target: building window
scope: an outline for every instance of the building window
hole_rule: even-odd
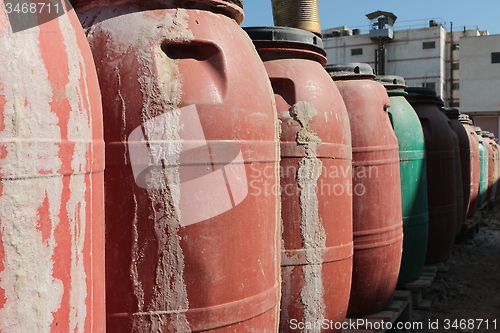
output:
[[[452,63],[451,65],[451,69],[454,70],[459,70],[459,64],[458,62],[456,63]]]
[[[459,50],[459,44],[457,43],[453,43],[452,46],[452,50]]]
[[[500,63],[500,52],[493,52],[491,55],[491,62],[494,63]]]
[[[422,85],[422,87],[434,89],[435,91],[436,87],[436,83],[434,82],[424,82]]]
[[[435,41],[431,41],[433,42],[423,42],[423,49],[432,49],[436,48],[436,44]]]
[[[460,88],[460,84],[457,82],[453,83],[452,84],[452,89],[455,90],[459,90]]]
[[[352,56],[357,55],[362,55],[363,53],[363,49],[361,48],[354,48],[352,49],[351,50],[351,54]]]

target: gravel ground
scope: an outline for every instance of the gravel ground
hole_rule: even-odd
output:
[[[480,223],[480,230],[473,239],[464,244],[456,244],[451,258],[445,263],[438,266],[438,273],[433,283],[427,290],[426,299],[432,300],[432,307],[428,310],[413,310],[412,319],[415,325],[421,325],[423,328],[405,330],[400,332],[422,333],[433,332],[459,333],[486,332],[500,332],[500,205],[494,209],[484,213]]]

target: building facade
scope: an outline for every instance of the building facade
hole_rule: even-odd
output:
[[[427,87],[435,89],[447,107],[458,107],[462,113],[468,113],[478,126],[499,136],[500,120],[500,49],[500,35],[491,35],[486,31],[475,29],[466,29],[454,31],[447,31],[443,23],[437,20],[429,20],[425,27],[397,29],[386,35],[383,47],[381,41],[373,31],[382,28],[374,24],[374,28],[367,33],[363,33],[358,29],[350,29],[345,26],[322,31],[324,44],[329,64],[356,62],[368,63],[375,68],[383,68],[384,72],[376,74],[396,75],[404,77],[409,86]],[[380,66],[380,48],[385,48],[385,66]]]
[[[460,108],[461,112],[467,113],[475,120],[475,125],[479,126],[485,130],[492,132],[498,137],[500,125],[500,44],[500,35],[484,35],[476,37],[468,36],[460,38]]]

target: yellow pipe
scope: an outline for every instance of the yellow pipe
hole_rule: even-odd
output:
[[[275,26],[280,26],[297,28],[313,32],[317,34],[321,34],[318,6],[317,0],[272,0],[272,6],[274,22]]]

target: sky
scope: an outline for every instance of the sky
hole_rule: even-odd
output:
[[[463,30],[464,26],[470,29],[488,30],[490,34],[500,34],[500,0],[415,0],[411,1],[405,0],[394,0],[390,1],[382,0],[356,0],[352,1],[346,0],[318,0],[320,16],[321,30],[343,26],[351,28],[360,28],[362,33],[368,33],[370,22],[365,15],[378,10],[394,13],[397,17],[395,29],[422,28],[430,19],[434,19],[445,26],[447,31],[450,31],[450,23],[453,23],[453,31]],[[244,0],[245,20],[241,26],[273,26],[271,0]]]

